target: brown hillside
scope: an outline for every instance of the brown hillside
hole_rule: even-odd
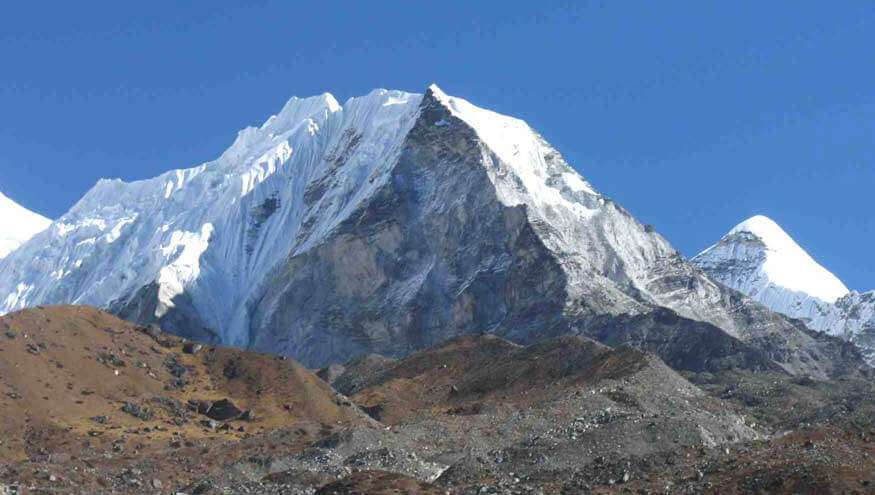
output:
[[[437,347],[419,352],[399,361],[385,361],[381,369],[368,368],[367,380],[357,380],[358,387],[348,390],[341,389],[366,411],[385,423],[396,424],[424,411],[458,413],[470,413],[493,408],[525,408],[573,391],[592,387],[611,381],[628,381],[644,369],[648,371],[632,381],[648,380],[652,374],[661,389],[692,388],[684,379],[668,368],[656,357],[631,348],[613,349],[586,338],[575,336],[559,337],[526,347],[514,344],[493,335],[459,337]],[[350,383],[348,375],[360,373],[354,363],[341,375],[335,378],[335,383]]]
[[[311,429],[346,423],[359,416],[353,408],[342,406],[331,388],[293,360],[224,348],[202,347],[151,329],[139,327],[92,308],[71,306],[38,307],[0,317],[0,414],[4,418],[0,426],[0,460],[26,459],[53,454],[75,454],[83,445],[96,449],[112,446],[116,451],[160,449],[176,442],[210,438],[238,440],[263,431],[301,426]],[[208,414],[206,404],[227,398],[240,411],[222,412],[220,403]],[[209,424],[210,415],[224,420],[228,414],[251,411],[239,419]],[[195,400],[204,404],[199,414]]]
[[[873,388],[869,382],[849,380],[818,382],[781,373],[739,370],[678,374],[655,355],[626,347],[611,348],[582,337],[560,337],[524,347],[491,335],[461,337],[397,360],[372,355],[319,371],[342,395],[292,360],[224,348],[203,346],[122,321],[92,308],[63,306],[33,308],[0,319],[0,493],[183,493],[207,495],[229,493],[289,494],[294,493],[849,493],[872,493],[875,429],[872,425]]]

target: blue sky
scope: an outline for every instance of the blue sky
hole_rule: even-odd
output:
[[[99,177],[148,178],[168,169],[192,166],[218,156],[243,126],[261,122],[293,95],[305,96],[329,91],[342,100],[380,86],[420,92],[435,81],[447,92],[494,110],[524,118],[558,148],[575,167],[599,189],[654,226],[686,254],[692,256],[750,214],[770,215],[827,267],[854,289],[875,289],[875,200],[875,5],[871,1],[815,2],[778,1],[696,2],[278,2],[93,2],[18,2],[6,6],[0,22],[0,190],[27,207],[52,217],[64,213]]]

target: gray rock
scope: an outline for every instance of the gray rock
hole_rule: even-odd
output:
[[[154,416],[154,412],[149,408],[145,406],[141,406],[137,404],[130,402],[125,402],[122,407],[121,410],[126,413],[139,419],[146,421],[151,420]]]

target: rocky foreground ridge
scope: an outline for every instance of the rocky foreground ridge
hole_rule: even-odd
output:
[[[0,318],[0,439],[0,493],[407,493],[634,493],[867,492],[875,480],[874,388],[866,377],[820,382],[779,370],[727,369],[676,371],[654,354],[625,346],[612,348],[579,336],[563,336],[524,347],[493,335],[462,336],[398,360],[372,355],[312,372],[285,358],[199,344],[129,323],[89,307],[51,306],[16,312]]]

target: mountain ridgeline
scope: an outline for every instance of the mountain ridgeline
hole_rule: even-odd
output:
[[[166,330],[192,339],[290,355],[313,367],[373,352],[399,357],[460,335],[487,332],[525,344],[565,334],[585,335],[614,345],[628,343],[655,353],[678,368],[746,367],[825,377],[854,371],[861,361],[856,349],[841,340],[813,332],[717,282],[683,258],[667,241],[596,190],[565,162],[561,155],[523,121],[484,110],[431,86],[423,95],[381,90],[339,104],[330,94],[293,100],[260,127],[242,130],[234,144],[215,161],[140,182],[101,181],[66,214],[0,263],[0,313],[43,303],[90,304],[143,324],[158,323]]]

